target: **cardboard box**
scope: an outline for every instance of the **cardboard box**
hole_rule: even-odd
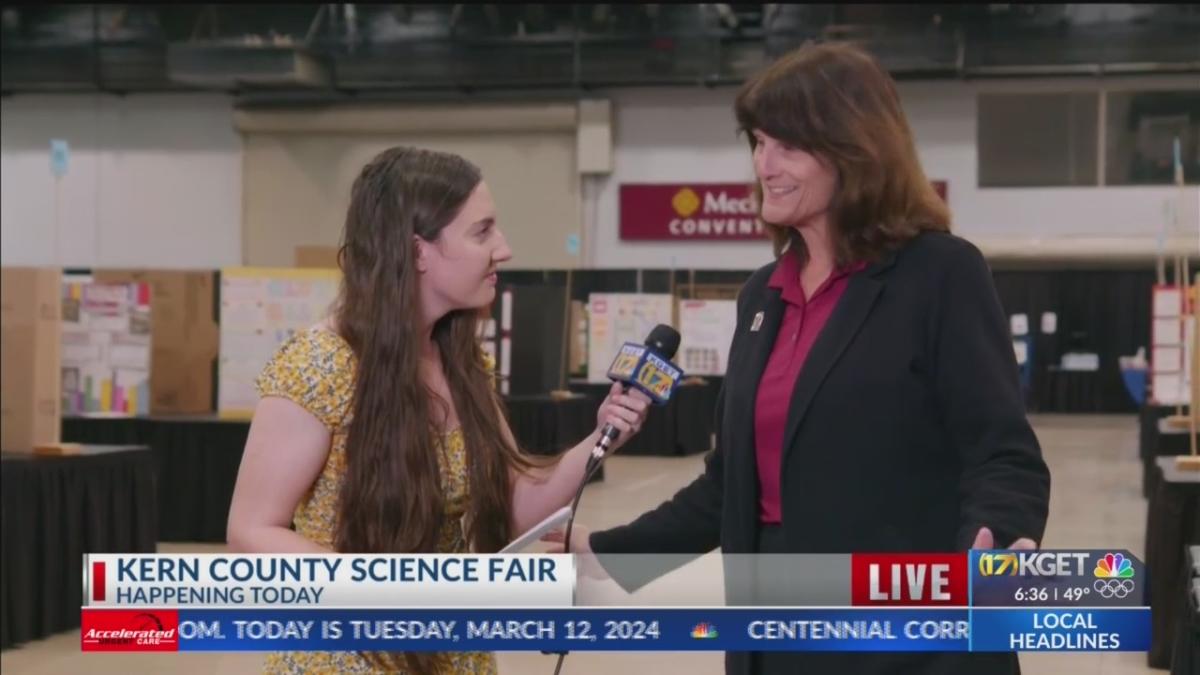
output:
[[[61,364],[60,359],[61,273],[59,269],[35,268],[3,268],[0,279],[0,426],[0,446],[4,451],[33,452],[36,446],[59,443],[61,419]]]
[[[318,246],[302,245],[295,248],[295,266],[301,268],[334,269],[340,269],[338,263],[338,246]]]
[[[92,275],[97,283],[147,282],[150,286],[151,310],[150,414],[197,414],[210,413],[214,411],[215,372],[219,349],[219,331],[215,316],[216,275],[214,271],[172,270],[95,270]]]

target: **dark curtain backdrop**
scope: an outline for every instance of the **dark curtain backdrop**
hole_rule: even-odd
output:
[[[1156,278],[1152,264],[1114,266],[1021,265],[1003,261],[991,262],[998,293],[1007,315],[1027,314],[1033,340],[1033,369],[1027,401],[1031,412],[1136,412],[1137,406],[1125,390],[1119,371],[1118,357],[1135,353],[1139,347],[1146,347],[1149,358],[1151,292]],[[610,270],[580,270],[573,273],[571,297],[586,301],[589,292],[636,292],[663,293],[671,291],[671,272],[667,270],[639,270]],[[697,283],[743,284],[752,271],[674,270],[675,290],[682,292],[692,278]],[[564,287],[568,275],[560,270],[501,271],[501,281],[508,284]],[[1073,346],[1080,351],[1097,352],[1101,358],[1099,373],[1058,373],[1050,369]],[[1053,336],[1041,334],[1041,314],[1049,311],[1058,314],[1057,331]],[[560,341],[561,335],[547,335],[542,339]]]
[[[994,266],[994,277],[1002,305],[1008,315],[1023,313],[1028,316],[1033,343],[1033,372],[1030,408],[1042,412],[1064,412],[1054,387],[1073,386],[1050,372],[1049,367],[1057,365],[1062,354],[1071,350],[1098,353],[1100,358],[1100,371],[1093,375],[1080,375],[1078,386],[1087,389],[1087,404],[1069,412],[1136,412],[1137,406],[1125,389],[1120,375],[1118,357],[1135,353],[1139,347],[1145,347],[1149,358],[1151,295],[1156,276],[1152,269],[1128,269],[1007,270]],[[1056,312],[1057,332],[1051,335],[1041,334],[1041,320],[1043,312]]]

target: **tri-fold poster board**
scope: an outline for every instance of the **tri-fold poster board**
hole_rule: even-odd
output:
[[[1194,309],[1188,314],[1187,288],[1171,285],[1156,285],[1153,289],[1151,335],[1152,340],[1151,361],[1151,399],[1161,405],[1187,405],[1191,402],[1192,376],[1192,361],[1195,357],[1193,346],[1195,342],[1196,316]]]
[[[150,287],[146,282],[122,283],[95,283],[90,275],[67,275],[62,286],[62,310],[61,357],[63,414],[114,414],[145,415],[150,413],[151,322]]]
[[[736,328],[737,316],[737,300],[679,300],[679,330],[681,334],[681,344],[675,361],[688,376],[724,376],[728,360],[728,351]]]
[[[667,294],[610,293],[591,293],[589,297],[588,350],[588,381],[592,383],[608,383],[607,373],[613,359],[624,342],[642,344],[649,333],[658,323],[673,325],[674,296]]]
[[[257,378],[277,350],[297,332],[312,327],[328,317],[339,290],[341,275],[339,270],[276,268],[224,268],[221,273],[220,304],[220,341],[218,413],[224,418],[250,418],[259,398],[255,385]]]

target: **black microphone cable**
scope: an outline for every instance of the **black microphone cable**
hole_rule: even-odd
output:
[[[570,553],[571,537],[574,522],[584,489],[602,465],[610,446],[620,435],[620,431],[609,422],[603,428],[599,438],[585,467],[584,478],[580,483],[571,504],[570,513],[564,535],[564,553]],[[680,342],[680,335],[675,329],[664,324],[659,324],[650,332],[645,342],[646,346],[668,360],[674,357]],[[554,675],[560,675],[563,663],[568,652],[559,652]],[[629,391],[629,384],[625,383],[622,387],[623,394]]]
[[[571,504],[570,513],[564,535],[564,553],[571,553],[571,536],[577,512],[585,487],[599,470],[602,465],[609,443],[603,442],[615,440],[616,435],[609,439],[608,428],[613,425],[609,424],[605,426],[605,430],[589,458],[585,467],[584,477],[578,487]],[[558,652],[558,658],[553,675],[559,675],[568,651]]]

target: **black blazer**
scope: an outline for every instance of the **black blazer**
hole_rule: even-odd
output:
[[[1025,413],[1010,332],[985,259],[973,245],[950,234],[926,233],[851,277],[843,295],[811,351],[794,387],[785,435],[780,476],[783,538],[788,553],[828,553],[968,550],[981,525],[993,529],[999,548],[1022,536],[1041,542],[1048,510],[1050,476]],[[737,325],[716,413],[717,447],[707,458],[705,472],[666,502],[627,525],[591,534],[590,545],[596,553],[705,553],[719,546],[724,553],[755,553],[758,530],[758,479],[754,433],[756,392],[785,310],[780,291],[766,287],[774,262],[757,271],[739,293]],[[1016,657],[1010,654],[806,654],[797,654],[787,672],[821,673],[943,672],[980,674],[1016,672]],[[727,673],[749,673],[748,654],[728,654]],[[629,589],[651,579],[616,579]]]

